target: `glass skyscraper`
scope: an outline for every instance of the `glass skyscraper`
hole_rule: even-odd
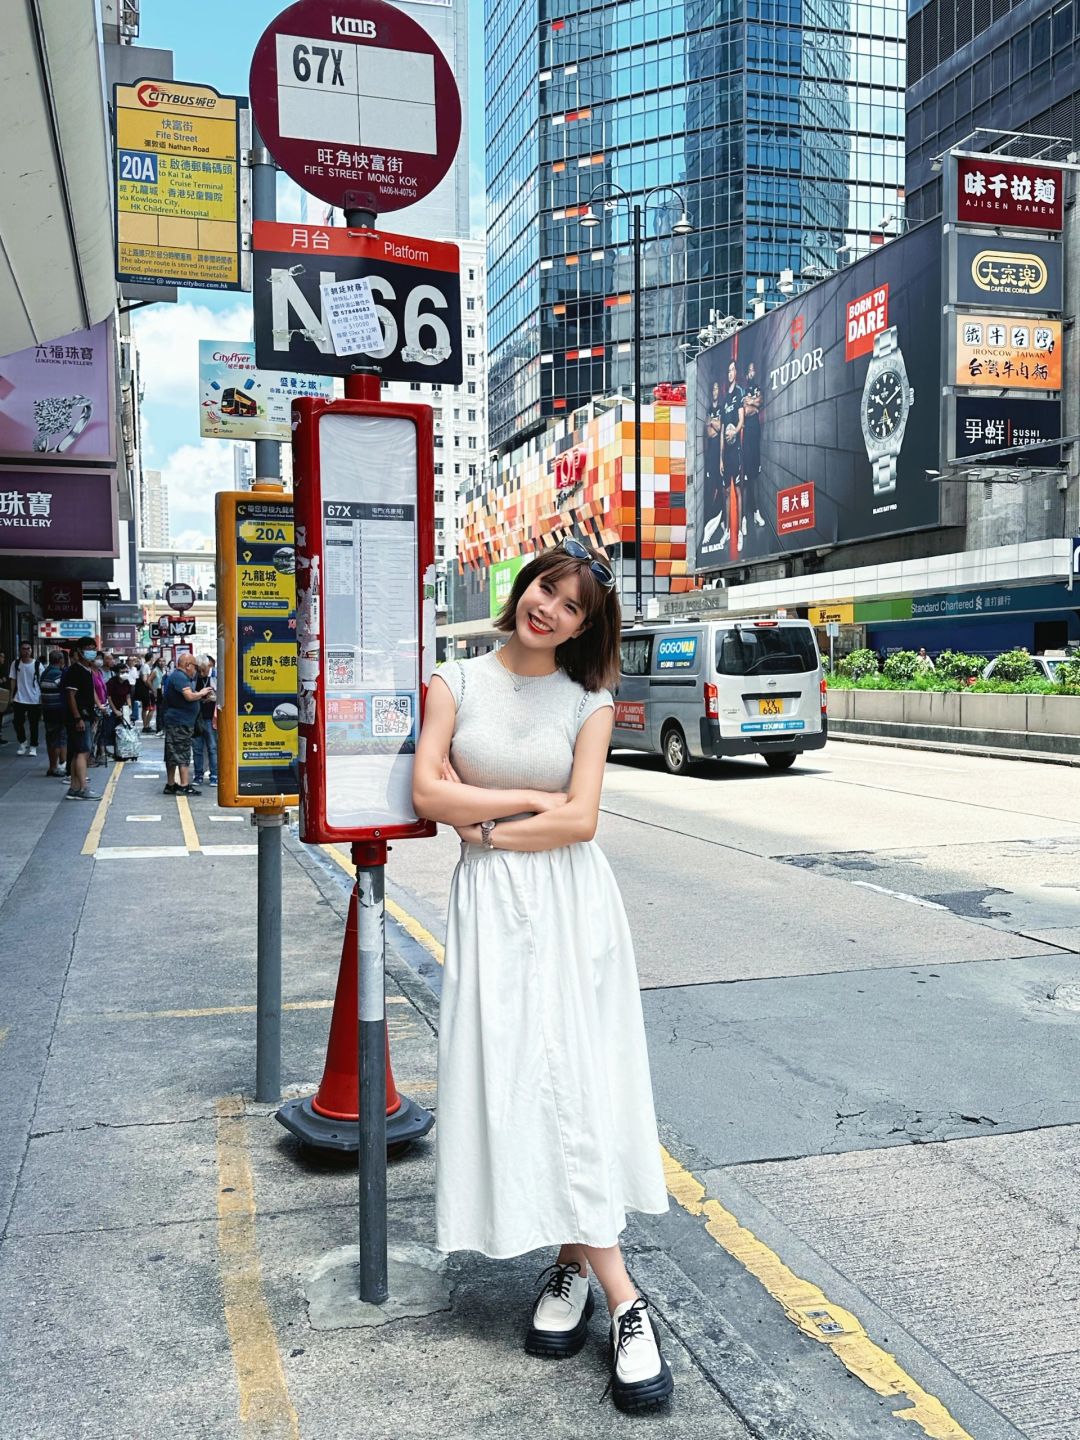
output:
[[[1080,6],[1073,0],[944,0],[922,0],[912,6],[908,27],[908,131],[907,182],[912,219],[923,220],[941,213],[941,176],[932,169],[933,158],[970,136],[977,126],[992,132],[969,142],[967,149],[1000,148],[1004,156],[1064,160],[1070,150],[1080,149]],[[1004,144],[997,131],[1033,133],[1033,140],[1013,139]],[[1059,137],[1067,143],[1052,147],[1044,137]]]
[[[670,235],[680,204],[672,193],[658,194],[646,209],[643,263],[643,378],[645,388],[685,376],[684,344],[708,322],[711,311],[743,317],[756,296],[775,304],[780,270],[817,276],[872,245],[903,213],[905,7],[896,0],[731,0],[630,0],[592,6],[567,0],[527,0],[520,6],[485,0],[485,63],[491,444],[499,449],[594,396],[632,388],[632,266],[627,205],[603,213],[603,227],[589,230],[578,223],[594,189],[616,184],[638,201],[653,186],[676,186],[684,197],[696,232],[682,239]]]

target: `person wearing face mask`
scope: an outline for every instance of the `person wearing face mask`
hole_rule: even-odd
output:
[[[179,656],[176,667],[167,677],[163,687],[161,703],[165,712],[165,757],[167,776],[164,794],[200,795],[201,791],[190,782],[193,731],[202,703],[214,693],[209,685],[200,685],[197,676],[197,661],[192,653],[184,653]]]
[[[106,749],[110,739],[108,721],[110,712],[107,689],[106,657],[99,651],[95,651],[91,665],[93,686],[95,697],[95,720],[91,744],[89,765],[96,767],[105,763]]]
[[[90,790],[87,779],[87,769],[97,713],[97,704],[94,680],[94,662],[97,655],[96,648],[91,645],[81,648],[72,662],[64,671],[61,682],[67,713],[67,750],[70,773],[70,784],[66,798],[78,800],[98,799]]]

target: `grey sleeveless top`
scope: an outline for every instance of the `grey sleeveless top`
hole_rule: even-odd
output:
[[[450,760],[463,783],[487,788],[524,788],[557,792],[567,790],[571,776],[574,747],[581,726],[597,710],[615,705],[609,690],[587,691],[560,669],[543,677],[513,677],[493,652],[467,660],[445,662],[433,672],[451,691],[457,710]]]

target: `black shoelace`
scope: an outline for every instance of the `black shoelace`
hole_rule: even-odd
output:
[[[545,1282],[540,1290],[534,1303],[534,1309],[543,1297],[549,1294],[568,1301],[571,1295],[571,1281],[574,1275],[580,1275],[580,1265],[577,1261],[564,1264],[555,1263],[542,1272],[539,1278]]]
[[[618,1338],[612,1362],[612,1374],[598,1403],[602,1403],[611,1390],[614,1380],[619,1356],[634,1338],[644,1338],[643,1316],[649,1302],[645,1296],[639,1296],[618,1320]]]

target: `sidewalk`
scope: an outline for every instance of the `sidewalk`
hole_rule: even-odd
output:
[[[107,807],[64,803],[62,782],[43,778],[44,765],[0,750],[0,926],[5,954],[0,1033],[0,1351],[4,1356],[0,1433],[7,1440],[187,1440],[343,1440],[615,1435],[644,1424],[678,1440],[860,1440],[912,1433],[874,1396],[869,1424],[804,1409],[795,1392],[706,1300],[682,1264],[697,1265],[699,1226],[674,1204],[671,1217],[633,1219],[625,1237],[630,1268],[651,1297],[678,1391],[671,1409],[635,1419],[599,1402],[607,1377],[602,1300],[585,1351],[563,1366],[530,1359],[521,1351],[522,1330],[547,1253],[501,1263],[462,1253],[447,1262],[448,1309],[357,1329],[357,1306],[328,1304],[316,1272],[358,1239],[356,1165],[303,1153],[273,1118],[274,1107],[254,1103],[255,844],[246,813],[218,811],[211,791],[186,803],[161,794],[160,739],[144,736],[142,761],[91,773],[113,786]],[[331,859],[292,838],[284,854],[283,1073],[287,1096],[312,1092],[320,1080],[347,903],[344,878]],[[403,956],[409,938],[392,927],[387,993],[393,1065],[399,1090],[434,1110],[438,999]],[[389,1164],[389,1226],[392,1245],[431,1246],[435,1144],[431,1136]],[[783,1365],[804,1364],[821,1349],[798,1336]],[[837,1385],[857,1389],[837,1365]]]

